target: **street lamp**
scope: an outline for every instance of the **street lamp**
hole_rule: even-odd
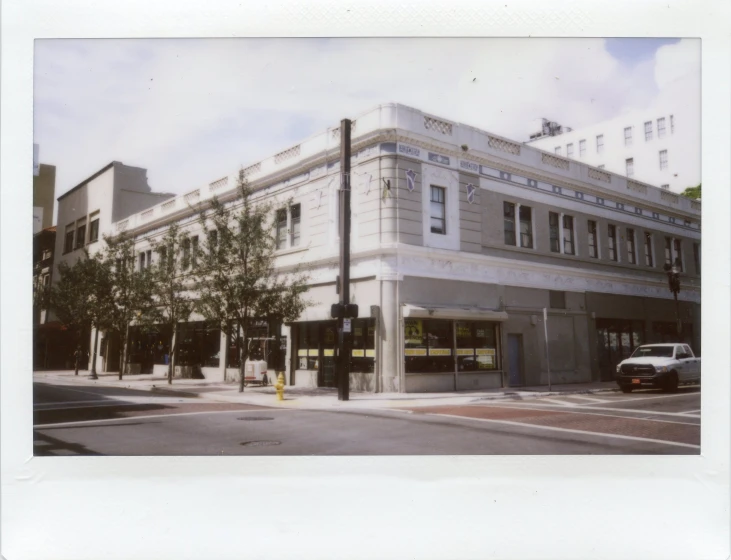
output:
[[[678,336],[680,336],[682,332],[682,323],[680,317],[678,295],[680,291],[680,280],[679,276],[681,268],[680,258],[676,258],[675,262],[671,266],[668,262],[664,265],[664,269],[668,277],[669,290],[673,293],[675,302],[677,323],[676,327]]]

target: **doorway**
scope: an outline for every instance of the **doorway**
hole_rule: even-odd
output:
[[[508,383],[510,387],[522,386],[522,378],[522,334],[507,334],[508,349]]]
[[[631,355],[635,348],[643,343],[644,323],[639,321],[612,319],[596,319],[599,368],[601,381],[614,381],[616,373],[616,367],[622,360],[626,359]]]

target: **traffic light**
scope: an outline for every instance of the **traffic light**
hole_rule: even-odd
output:
[[[333,319],[348,318],[358,318],[359,309],[357,304],[346,304],[336,303],[331,305],[331,316]]]

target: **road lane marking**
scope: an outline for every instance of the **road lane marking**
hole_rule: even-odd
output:
[[[145,419],[166,418],[178,416],[188,416],[205,414],[240,413],[245,412],[249,413],[264,412],[271,413],[276,411],[293,410],[298,409],[274,408],[272,409],[253,410],[249,409],[240,409],[217,411],[200,411],[180,413],[150,415],[138,416],[132,416],[121,418],[100,419],[96,420],[77,421],[57,423],[37,424],[32,425],[34,429],[40,430],[51,427],[72,427],[76,425],[96,424],[101,423],[118,422],[144,420]]]
[[[701,412],[701,408],[697,410],[686,411],[679,413],[682,415],[690,415],[695,413],[699,413]]]
[[[700,426],[700,423],[690,422],[682,422],[671,420],[664,420],[646,417],[626,416],[590,412],[594,410],[608,410],[600,407],[575,407],[580,408],[584,410],[569,410],[551,406],[551,412],[554,410],[562,414],[579,414],[608,417],[612,418],[636,420],[643,420],[657,422],[677,424],[696,426]],[[506,408],[520,410],[547,410],[544,408],[533,408],[529,405],[524,406],[496,405],[497,408]],[[617,409],[621,411],[626,409]]]
[[[603,399],[599,399],[591,397],[587,397],[578,395],[571,395],[569,398],[584,400],[592,402],[602,403],[606,403],[610,401]]]
[[[478,418],[448,414],[431,413],[427,413],[428,415],[448,417],[464,420],[472,420],[502,424],[528,428],[533,428],[592,436],[614,438],[655,443],[688,448],[700,449],[700,445],[691,444],[662,440],[617,434],[610,434],[606,433],[548,426],[503,420]]]
[[[676,397],[684,397],[696,395],[699,395],[700,393],[695,392],[693,393],[669,394],[665,395],[661,395],[646,397],[640,397],[638,398],[632,397],[621,399],[613,399],[609,402],[615,403],[622,402],[626,402],[646,400],[659,399],[664,399]]]
[[[577,406],[577,405],[578,404],[569,402],[556,399],[548,398],[541,398],[541,401],[555,403],[564,407],[568,407]]]
[[[597,410],[619,412],[628,412],[642,414],[658,415],[675,417],[690,418],[696,418],[701,419],[700,415],[694,415],[687,413],[678,413],[650,410],[623,408],[605,407],[574,404],[573,408],[585,410]],[[522,408],[538,407],[542,406],[563,411],[568,407],[551,404],[546,404],[526,402],[512,402],[511,405],[518,405]],[[483,403],[472,405],[465,406],[508,406],[498,402],[493,403]]]

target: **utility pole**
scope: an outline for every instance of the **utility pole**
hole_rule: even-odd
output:
[[[349,400],[349,388],[350,362],[352,343],[352,319],[358,316],[358,306],[350,303],[350,263],[351,201],[350,172],[351,146],[351,121],[347,119],[342,119],[340,129],[341,140],[340,163],[341,180],[339,195],[339,228],[340,236],[339,303],[332,306],[331,316],[337,319],[338,333],[338,356],[336,361],[338,386],[338,400]]]

